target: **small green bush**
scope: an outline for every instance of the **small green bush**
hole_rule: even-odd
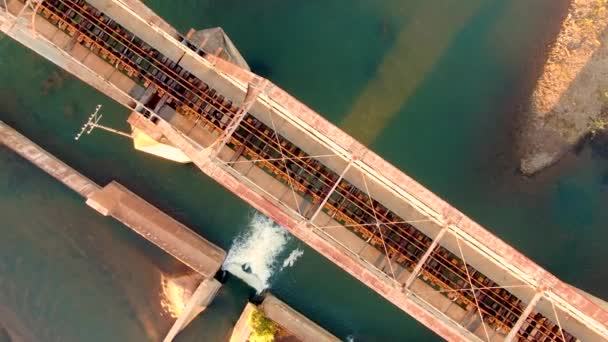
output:
[[[278,325],[274,322],[266,317],[259,309],[255,309],[251,315],[249,319],[249,324],[252,328],[252,333],[249,338],[249,342],[273,342],[275,339],[275,335],[279,329]]]

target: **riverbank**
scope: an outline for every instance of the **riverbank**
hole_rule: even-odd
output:
[[[574,0],[570,6],[568,14],[562,25],[560,32],[550,52],[542,74],[538,81],[531,97],[528,110],[525,114],[519,133],[517,150],[521,173],[532,175],[556,163],[567,153],[591,135],[599,133],[608,121],[608,33],[608,2],[604,0]]]

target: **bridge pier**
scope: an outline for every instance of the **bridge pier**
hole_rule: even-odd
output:
[[[309,319],[270,293],[266,293],[263,300],[258,306],[248,302],[234,327],[229,342],[247,342],[252,332],[252,328],[249,323],[249,319],[254,311],[258,310],[267,318],[276,323],[285,335],[284,339],[288,341],[315,342],[337,342],[341,340],[339,339],[314,322]]]
[[[213,278],[203,280],[197,288],[188,302],[182,314],[173,325],[164,339],[163,342],[171,342],[195,317],[206,309],[211,303],[217,294],[221,286],[220,282]]]

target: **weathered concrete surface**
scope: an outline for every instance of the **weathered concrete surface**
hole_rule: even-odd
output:
[[[233,329],[233,331],[229,340],[231,342],[247,342],[249,337],[252,333],[252,329],[248,322],[251,315],[256,310],[256,306],[251,303],[247,303],[245,307]]]
[[[262,303],[259,307],[266,316],[281,326],[303,342],[337,342],[341,340],[331,334],[321,327],[269,293],[264,299]]]
[[[1,121],[0,122],[0,142],[8,147],[47,173],[55,178],[85,198],[101,188],[99,186],[58,159]]]
[[[133,146],[137,150],[179,163],[188,163],[192,161],[182,152],[171,145],[162,143],[154,139],[135,127],[132,127]]]
[[[145,5],[145,3],[139,0],[119,0],[135,12],[149,25],[154,25],[168,34],[173,37],[178,37],[179,35],[176,29],[166,22],[163,18],[159,16],[153,11]]]
[[[605,300],[597,297],[581,289],[577,288],[575,289],[578,291],[589,298],[591,300],[598,304],[601,307],[605,309],[603,310],[608,310],[608,302]]]
[[[112,182],[102,189],[91,194],[88,198],[86,203],[103,215],[113,217],[205,277],[206,278],[213,278],[221,266],[226,254],[222,249],[216,246],[189,229],[116,182]]]
[[[542,74],[538,81],[530,100],[530,108],[523,120],[517,143],[517,151],[521,160],[520,169],[524,174],[531,175],[555,163],[584,137],[594,126],[598,126],[597,119],[602,119],[608,129],[608,10],[606,2],[602,0],[574,0],[555,43],[552,48]]]
[[[200,49],[208,53],[212,53],[237,65],[250,71],[250,68],[245,60],[231,40],[221,27],[212,28],[196,31],[192,29],[189,33],[188,36],[189,41]]]
[[[0,305],[0,317],[2,317],[2,322],[0,322],[0,341],[17,342],[35,342],[40,340],[40,337],[35,335],[30,326],[27,326],[17,314],[7,307],[3,305]]]
[[[191,297],[186,306],[182,315],[176,321],[162,342],[170,342],[199,314],[207,308],[211,303],[217,294],[221,286],[220,282],[213,278],[203,280]]]

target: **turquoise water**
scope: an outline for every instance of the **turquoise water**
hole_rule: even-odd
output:
[[[607,276],[602,262],[608,255],[602,243],[606,240],[607,160],[587,148],[539,177],[524,180],[516,174],[511,158],[512,126],[542,62],[544,48],[553,37],[564,6],[553,0],[368,1],[358,0],[303,1],[269,0],[262,2],[183,0],[177,8],[174,2],[145,1],[181,31],[222,25],[254,69],[265,75],[335,123],[358,136],[392,162],[564,280],[607,299]],[[149,274],[172,271],[172,261],[114,221],[98,216],[77,197],[40,171],[5,150],[0,150],[0,230],[0,323],[13,329],[24,325],[38,341],[146,341],[161,333],[169,319],[152,315],[158,291]],[[0,118],[101,185],[115,179],[227,250],[236,235],[246,229],[252,214],[251,209],[190,166],[172,164],[134,151],[126,138],[97,132],[76,143],[72,138],[97,103],[103,104],[104,123],[125,130],[127,111],[71,77],[64,77],[57,68],[7,38],[1,38],[0,52]],[[271,291],[343,339],[350,335],[361,341],[407,341],[438,340],[436,336],[293,238],[286,249],[303,248],[304,254],[294,265],[271,278]],[[215,303],[180,336],[178,341],[225,341],[252,289],[230,276]],[[364,118],[367,110],[378,111],[372,130],[352,124],[349,118]]]

